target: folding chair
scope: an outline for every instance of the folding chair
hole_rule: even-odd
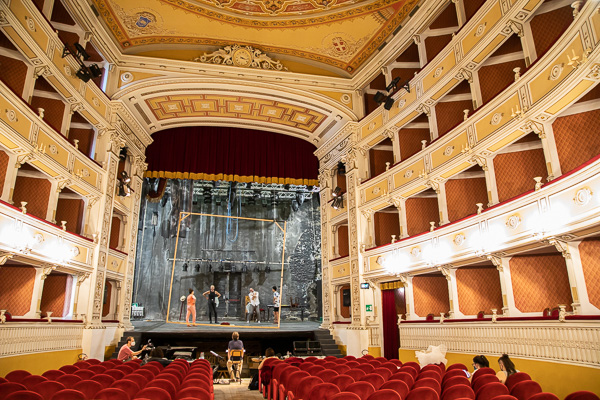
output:
[[[244,351],[241,349],[230,349],[229,352],[229,359],[233,365],[231,367],[235,378],[241,385],[241,374],[243,359]]]

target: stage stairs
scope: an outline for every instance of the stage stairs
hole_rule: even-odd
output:
[[[334,356],[339,358],[343,357],[337,344],[331,334],[329,330],[325,329],[319,329],[314,331],[315,341],[320,342],[323,355],[326,356]]]

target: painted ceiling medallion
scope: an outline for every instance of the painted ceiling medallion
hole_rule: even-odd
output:
[[[226,65],[231,65],[239,67],[278,70],[288,70],[279,61],[275,61],[261,51],[250,46],[231,45],[233,46],[226,46],[214,52],[205,54],[190,61]]]
[[[574,203],[581,206],[587,205],[591,199],[593,193],[592,192],[589,188],[585,187],[586,188],[579,189],[576,193],[575,197],[573,199]]]

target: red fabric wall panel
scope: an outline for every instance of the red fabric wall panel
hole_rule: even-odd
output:
[[[531,150],[499,154],[493,159],[499,200],[501,202],[512,198],[535,188],[535,184],[533,177],[542,176],[542,182],[546,182],[547,172],[545,157],[542,149],[535,149]]]
[[[441,275],[422,275],[414,277],[412,281],[415,312],[419,317],[424,317],[431,313],[439,317],[439,314],[448,312],[450,308],[449,303],[448,285],[445,277]]]
[[[386,171],[386,162],[390,162],[390,166],[394,164],[393,155],[393,151],[371,149],[369,152],[370,176],[373,177],[378,175]]]
[[[78,145],[78,149],[83,153],[91,157],[92,156],[91,152],[94,135],[94,130],[90,128],[91,129],[85,129],[71,128],[69,131],[69,138],[68,138],[71,143],[74,143],[74,140],[79,140]]]
[[[112,220],[111,229],[110,234],[109,247],[115,249],[119,247],[119,240],[120,228],[121,220],[117,217],[113,217]]]
[[[46,215],[48,208],[49,197],[51,188],[51,182],[45,179],[40,179],[23,176],[17,176],[13,197],[14,204],[19,207],[21,206],[21,202],[23,201],[27,202],[26,208],[28,213],[42,219],[46,219]]]
[[[424,232],[429,231],[430,227],[430,221],[436,222],[436,227],[438,224],[440,219],[437,198],[409,198],[406,202],[407,232],[409,236],[415,235]]]
[[[5,309],[14,316],[22,316],[29,312],[31,304],[36,272],[34,267],[24,266],[3,265],[0,269],[0,309]]]
[[[514,82],[514,68],[520,67],[522,74],[525,70],[525,61],[521,59],[503,63],[484,66],[478,71],[483,104],[485,104],[506,88],[509,85]]]
[[[31,101],[31,107],[37,112],[38,108],[44,108],[44,121],[47,123],[58,132],[61,132],[62,123],[64,114],[65,106],[61,100],[48,98],[44,97],[34,96]]]
[[[400,239],[400,228],[399,217],[398,213],[377,212],[374,215],[375,245],[378,246],[385,244],[391,243],[391,235],[396,235],[396,239]]]
[[[467,21],[473,16],[485,1],[486,0],[469,0],[463,2]]]
[[[52,312],[52,317],[62,317],[65,306],[66,295],[68,290],[67,287],[68,275],[62,274],[51,274],[45,279],[40,308],[43,316],[47,315],[47,312]]]
[[[4,188],[4,187],[8,165],[9,157],[4,151],[0,151],[0,194],[1,194]]]
[[[344,306],[343,303],[343,296],[344,290],[350,290],[350,286],[349,285],[345,285],[340,288],[339,295],[339,299],[340,315],[344,318],[350,318],[351,314],[350,310],[350,306]]]
[[[23,61],[1,55],[0,56],[0,64],[3,68],[0,68],[0,79],[16,94],[22,98],[26,78],[27,76],[27,66]]]
[[[472,214],[476,214],[477,208],[476,203],[483,203],[485,207],[488,202],[487,190],[485,178],[462,179],[451,179],[447,181],[445,185],[448,214],[448,218],[450,222],[458,220]]]
[[[552,125],[562,173],[566,173],[574,169],[583,164],[600,153],[600,109],[591,111],[557,118]]]
[[[486,314],[491,314],[491,309],[497,309],[500,314],[503,306],[501,288],[498,270],[494,267],[465,267],[456,269],[456,275],[458,295],[458,302],[460,311],[466,315],[476,315],[480,311],[485,311]]]
[[[439,36],[432,36],[425,39],[425,43],[427,58],[428,62],[434,59],[440,51],[442,51],[451,40],[453,35],[441,35]]]
[[[418,48],[416,44],[413,43],[403,51],[401,55],[397,57],[396,61],[399,62],[418,62],[420,61],[419,57]]]
[[[573,21],[573,9],[568,5],[561,8],[545,13],[537,15],[532,19],[530,23],[536,51],[538,58],[547,52]]]
[[[578,247],[581,258],[584,276],[588,295],[590,303],[600,309],[600,285],[597,284],[600,282],[600,239],[596,238],[589,238],[582,241]]]
[[[112,286],[109,281],[105,281],[105,290],[104,301],[103,306],[102,317],[105,317],[109,315],[111,305],[112,287]]]
[[[338,252],[340,257],[349,256],[349,246],[348,225],[342,225],[338,227],[337,235],[338,241]]]
[[[406,128],[399,130],[397,135],[398,137],[400,150],[401,160],[404,160],[409,158],[413,155],[417,153],[422,149],[422,145],[421,141],[426,140],[428,144],[430,141],[430,134],[429,129],[419,129]]]
[[[70,199],[60,198],[58,199],[55,219],[59,225],[61,221],[66,221],[67,231],[80,234],[82,229],[84,206],[84,201],[79,199]]]
[[[471,114],[473,110],[472,100],[461,100],[463,101],[441,102],[435,105],[438,132],[438,136],[441,137],[464,120],[464,114],[463,110],[468,109]]]
[[[518,256],[510,259],[510,271],[516,308],[522,312],[541,312],[546,308],[553,308],[559,305],[567,305],[567,310],[571,310],[572,299],[565,260],[561,254]]]
[[[458,26],[458,22],[456,10],[456,6],[451,2],[450,2],[441,14],[433,21],[429,27],[431,29],[438,29],[456,26]]]
[[[154,142],[149,146],[146,152],[149,173],[162,171],[173,172],[207,174],[221,174],[244,177],[250,177],[248,181],[265,181],[260,178],[280,178],[277,183],[290,183],[286,179],[304,180],[308,184],[315,184],[318,176],[318,159],[314,155],[315,147],[307,141],[290,136],[275,133],[224,127],[186,127],[162,131],[153,135]]]

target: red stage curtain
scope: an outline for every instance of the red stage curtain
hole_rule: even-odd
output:
[[[226,127],[182,127],[158,132],[153,135],[154,142],[149,146],[146,153],[149,167],[144,176],[156,178],[219,180],[243,182],[318,185],[318,160],[314,154],[315,146],[304,140],[286,135],[268,132]]]
[[[382,290],[382,306],[384,349],[384,357],[388,359],[398,359],[399,355],[399,331],[397,323],[397,318],[395,294],[395,289],[390,290]]]

